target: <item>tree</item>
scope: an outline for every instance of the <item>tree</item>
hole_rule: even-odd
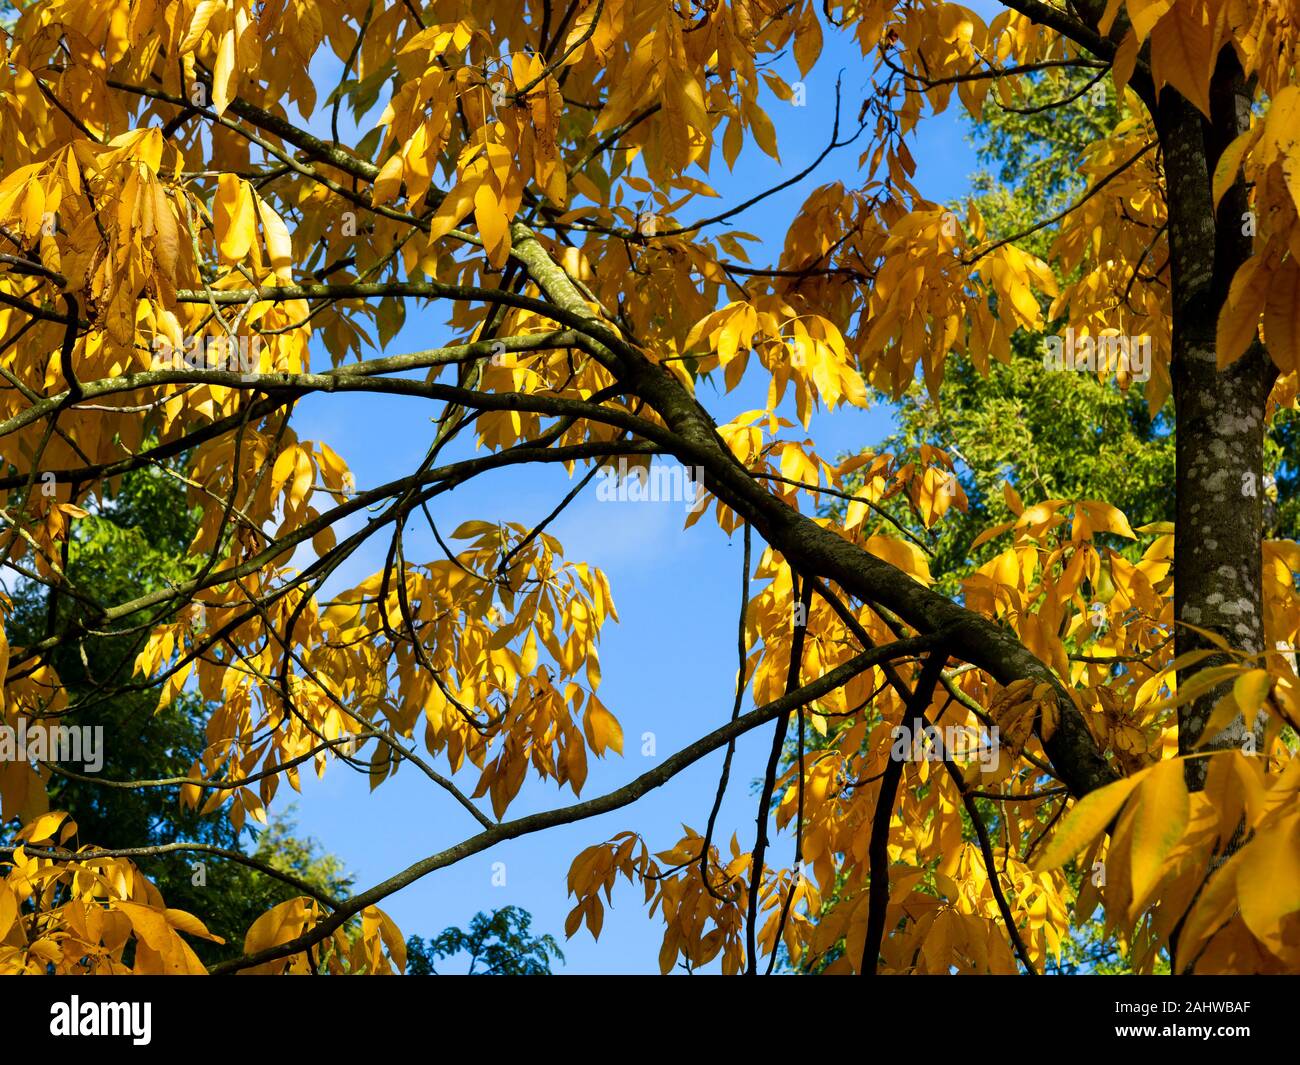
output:
[[[666,920],[660,964],[770,970],[779,943],[797,966],[847,972],[1041,971],[1098,906],[1136,971],[1278,971],[1299,969],[1295,541],[1265,539],[1266,426],[1294,402],[1297,359],[1296,28],[1286,4],[1219,0],[1010,1],[991,21],[953,3],[729,1],[686,9],[658,0],[403,5],[39,0],[24,7],[0,63],[11,120],[0,129],[0,318],[3,557],[7,569],[81,605],[4,650],[6,722],[74,725],[96,700],[63,682],[54,656],[94,635],[145,636],[134,674],[167,707],[190,691],[216,704],[184,802],[238,819],[264,806],[301,765],[366,761],[374,787],[405,766],[478,825],[472,835],[345,899],[295,898],[272,907],[249,927],[241,955],[210,970],[387,972],[405,965],[404,939],[379,904],[409,883],[509,839],[623,808],[704,757],[724,751],[723,791],[740,734],[771,728],[753,844],[716,845],[716,806],[674,843],[622,833],[576,856],[567,933],[601,930],[604,891],[625,876]],[[439,497],[468,480],[553,463],[579,478],[556,513],[600,476],[600,498],[689,497],[691,535],[738,535],[745,544],[735,707],[708,717],[696,740],[613,792],[529,814],[509,814],[527,772],[580,793],[590,756],[622,751],[622,728],[600,699],[599,632],[615,614],[610,584],[546,531],[497,514],[440,532]],[[910,463],[884,453],[830,462],[777,409],[788,394],[798,418],[906,393],[918,377],[933,396],[965,361],[983,375],[1044,329],[1042,372],[1142,395],[1151,424],[1173,399],[1173,520],[1132,524],[1112,499],[1040,497],[1076,483],[1006,485],[1008,517],[966,548],[1001,547],[955,588],[937,584],[914,532],[889,510],[905,495],[924,530],[969,507],[946,437]],[[18,762],[0,764],[2,815],[26,821],[6,867],[0,967],[197,971],[201,917],[169,908],[121,849],[74,845],[65,811],[38,813],[45,776]],[[1020,231],[996,237],[974,201],[960,215],[920,195],[908,142],[925,116],[947,108],[1068,106],[1067,71],[1086,72],[1117,101],[1077,162],[1085,189]],[[778,260],[755,264],[733,224],[782,185],[716,206],[707,176],[748,150],[778,155],[770,110],[800,104],[827,31],[857,40],[872,84],[864,101],[835,99],[819,185],[792,220]],[[72,531],[123,474],[184,456],[190,503],[204,507],[187,579],[106,602],[77,587],[64,566]],[[358,487],[330,445],[298,437],[298,401],[343,405],[354,392],[426,404],[434,427],[422,462],[391,484]],[[768,384],[767,408],[718,425],[700,382],[747,379]],[[415,353],[387,352],[413,305],[445,323],[447,343]],[[331,579],[364,543],[383,543],[382,569],[350,588]],[[409,557],[414,524],[426,524],[445,557]],[[321,93],[306,72],[333,52],[338,81]],[[771,804],[795,859],[768,845]],[[117,875],[76,878],[90,864]]]
[[[203,911],[208,928],[228,945],[197,943],[196,952],[208,963],[236,954],[245,931],[271,900],[282,903],[301,894],[304,882],[327,897],[344,896],[353,884],[336,857],[318,854],[315,842],[294,837],[290,808],[271,818],[263,831],[178,804],[176,787],[140,782],[185,781],[187,771],[201,759],[206,745],[205,723],[215,708],[191,692],[180,692],[164,713],[156,714],[157,692],[122,682],[144,638],[136,636],[89,636],[53,651],[50,660],[71,700],[85,699],[77,720],[109,736],[94,775],[48,762],[48,801],[60,809],[75,810],[80,836],[108,848],[154,848],[141,864],[173,908]],[[199,510],[186,505],[184,480],[177,462],[126,472],[117,492],[105,506],[76,523],[62,568],[71,584],[98,601],[113,601],[177,584],[197,572],[185,551],[201,520]],[[38,638],[55,615],[60,625],[89,623],[83,605],[36,581],[21,581],[15,589],[8,630],[19,644]],[[176,839],[207,846],[207,850],[181,854],[166,849]],[[245,838],[256,840],[252,855],[246,852]]]
[[[551,975],[551,957],[563,961],[563,953],[551,935],[533,937],[530,933],[532,916],[526,911],[514,906],[506,906],[489,913],[479,912],[471,920],[469,929],[465,930],[452,926],[427,943],[418,936],[411,936],[407,942],[408,972],[412,975],[432,975],[437,973],[436,961],[459,955],[469,955],[469,964],[466,975]]]
[[[924,549],[937,587],[956,595],[974,572],[1001,552],[995,540],[971,549],[985,528],[1014,519],[1003,484],[1038,498],[1103,499],[1144,523],[1173,520],[1172,500],[1166,488],[1174,476],[1171,402],[1154,419],[1139,391],[1115,389],[1105,378],[1042,373],[1043,331],[1022,331],[1012,338],[1011,358],[979,374],[968,359],[951,360],[935,397],[918,381],[906,390],[895,409],[900,428],[880,446],[900,464],[924,465],[928,453],[945,450],[953,456],[955,480],[966,499],[966,510],[947,509],[943,521],[925,529],[914,497],[900,493],[880,504]],[[1065,71],[1061,86],[1042,79],[1028,88],[1022,105],[986,107],[977,118],[966,116],[983,169],[972,177],[973,201],[995,239],[1028,230],[1042,211],[1057,212],[1085,191],[1084,180],[1073,170],[1072,160],[1120,117],[1111,100],[1098,98],[1096,73]],[[1115,940],[1096,923],[1087,923],[1062,944],[1062,955],[1047,964],[1062,971],[1108,967],[1124,971]],[[1052,238],[1039,231],[1023,239],[1039,257],[1047,256]],[[995,804],[983,804],[979,813],[996,833],[1000,816]],[[1121,539],[1111,546],[1136,563],[1142,549]],[[812,971],[821,971],[842,952],[842,947],[812,962]],[[822,899],[823,914],[843,901],[837,892]],[[835,499],[828,512],[843,521],[846,503]],[[963,819],[963,839],[976,839],[969,817]],[[1070,101],[1045,111],[1036,105],[1060,98]],[[862,488],[861,477],[850,476],[851,491]],[[794,745],[787,743],[787,757],[795,757]]]
[[[919,382],[913,383],[899,400],[897,432],[881,446],[901,462],[924,462],[924,445],[951,453],[967,504],[966,511],[948,510],[945,521],[922,534],[930,538],[930,567],[942,587],[955,593],[974,569],[999,553],[996,541],[971,551],[971,545],[988,527],[1014,518],[1001,489],[1004,481],[1033,498],[1105,499],[1140,525],[1174,518],[1168,486],[1174,474],[1173,410],[1169,401],[1153,415],[1138,389],[1116,389],[1106,377],[1043,373],[1043,341],[1069,323],[1061,322],[1013,336],[1009,361],[992,363],[982,374],[966,359],[951,360],[935,397]],[[1072,167],[1088,146],[1123,117],[1095,72],[1067,69],[1058,79],[1037,78],[1019,105],[992,104],[968,121],[983,169],[973,177],[974,204],[995,240],[1029,230],[1042,212],[1058,212],[1086,191],[1085,181]],[[1051,235],[1040,231],[1023,238],[1025,247],[1041,258],[1050,255]],[[914,504],[905,495],[888,506],[899,522],[917,522]],[[1141,551],[1136,545],[1128,549],[1134,562]],[[1070,101],[1042,110],[1044,104],[1064,99]]]

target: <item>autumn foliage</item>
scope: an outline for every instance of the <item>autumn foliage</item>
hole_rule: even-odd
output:
[[[744,732],[772,732],[771,763],[732,771],[764,779],[758,801],[773,810],[772,842],[720,838],[709,810],[683,810],[681,839],[597,838],[572,860],[568,933],[599,934],[611,893],[643,898],[665,931],[658,965],[764,972],[777,955],[798,971],[917,973],[1048,971],[1081,935],[1106,941],[1133,971],[1300,972],[1300,803],[1297,542],[1263,539],[1263,435],[1278,412],[1294,408],[1300,356],[1300,7],[1292,0],[1011,0],[992,18],[940,1],[415,0],[37,0],[0,40],[0,556],[7,582],[36,582],[53,600],[47,631],[10,643],[0,615],[3,724],[64,725],[121,689],[156,689],[158,715],[189,691],[209,705],[205,754],[169,787],[182,805],[243,827],[309,773],[361,761],[376,788],[399,770],[427,778],[431,805],[476,824],[464,840],[344,899],[303,894],[266,911],[216,971],[384,973],[405,967],[403,936],[381,908],[393,892],[501,841],[625,807],[704,757],[720,763]],[[744,540],[744,601],[718,608],[717,624],[740,632],[737,702],[699,714],[696,741],[604,796],[584,791],[590,760],[623,753],[618,708],[601,702],[600,640],[618,617],[609,579],[508,510],[439,531],[438,497],[469,480],[527,464],[561,464],[583,491],[603,467],[701,469],[707,501],[681,535]],[[1092,372],[1175,417],[1177,522],[1139,520],[1101,499],[1036,498],[1007,478],[1009,521],[986,529],[965,571],[932,572],[928,534],[969,504],[960,456],[927,445],[918,462],[880,451],[833,457],[807,436],[812,414],[901,396],[918,378],[936,395],[955,359],[987,372],[1024,336],[1149,337],[1150,375],[1109,357]],[[202,972],[203,916],[170,908],[129,851],[98,848],[46,795],[59,765],[0,759],[0,972]],[[962,213],[924,198],[909,145],[919,124],[948,108],[1011,108],[1102,84],[1122,117],[1076,161],[1086,191],[1064,212],[1021,232],[993,232],[973,200]],[[742,203],[718,200],[707,182],[751,150],[779,158],[772,113],[791,104],[832,33],[856,41],[868,92],[821,104],[828,150],[774,260],[757,262]],[[83,593],[65,574],[79,526],[141,469],[180,479],[200,518],[187,580],[111,603]],[[390,484],[355,484],[346,456],[294,429],[302,399],[346,407],[352,392],[426,406],[432,427],[424,461]],[[51,655],[106,633],[131,635],[132,654],[95,694],[70,697]],[[997,758],[906,758],[897,736],[959,726],[996,747]],[[744,381],[762,384],[766,406],[717,425],[709,404]],[[440,327],[443,346],[399,354],[391,340],[417,312]],[[381,544],[384,567],[349,588],[333,574],[362,544]],[[514,802],[529,775],[551,783],[555,805],[522,813]],[[431,528],[442,552],[413,558],[404,533]]]

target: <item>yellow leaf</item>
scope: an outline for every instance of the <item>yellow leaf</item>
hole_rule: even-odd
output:
[[[584,716],[584,731],[590,746],[597,755],[603,755],[605,750],[612,747],[620,755],[623,750],[623,732],[616,718],[593,697],[590,701]]]
[[[1180,3],[1173,6],[1154,28],[1151,38],[1151,62],[1153,78],[1158,91],[1166,83],[1172,86],[1208,118],[1210,112],[1209,91],[1210,69],[1214,58],[1210,55],[1212,30],[1203,4]]]
[[[225,942],[223,938],[215,935],[208,930],[201,920],[186,911],[168,907],[165,911],[165,917],[168,923],[176,930],[221,944]]]
[[[160,963],[162,973],[173,975],[199,975],[206,971],[187,944],[177,935],[163,913],[143,905],[123,901],[115,903],[115,908],[127,916],[139,942],[147,947],[148,951],[137,949],[136,972],[154,972]],[[156,959],[148,957],[150,952],[157,955]]]
[[[1246,925],[1268,948],[1281,955],[1283,950],[1283,920],[1300,910],[1300,816],[1293,812],[1272,826],[1258,833],[1244,849],[1236,879],[1240,911]]]
[[[503,266],[510,249],[509,221],[490,183],[482,182],[474,194],[474,206],[475,218],[490,262],[496,267]]]
[[[233,97],[232,84],[235,80],[236,58],[236,38],[235,31],[232,27],[222,36],[212,77],[213,91],[213,109],[218,116],[222,115]]]
[[[179,229],[173,210],[171,202],[164,187],[156,182],[150,182],[153,204],[154,235],[152,246],[154,260],[168,277],[175,277],[180,248]]]
[[[18,908],[15,898],[6,884],[0,884],[0,942],[4,941],[8,935],[10,930],[18,919]]]
[[[1076,804],[1056,831],[1048,845],[1033,862],[1032,867],[1037,873],[1059,867],[1072,858],[1104,831],[1134,789],[1141,781],[1141,774],[1112,783],[1088,794]]]
[[[1188,824],[1190,803],[1184,777],[1184,763],[1177,758],[1158,763],[1143,774],[1145,778],[1133,803],[1130,869],[1134,908],[1141,907],[1160,878],[1166,859],[1182,837]]]
[[[481,177],[465,177],[447,193],[430,222],[429,239],[430,244],[444,236],[459,225],[474,207],[476,190]]]
[[[797,34],[794,47],[794,56],[801,75],[805,78],[822,51],[823,37],[819,21],[813,8],[809,6],[807,16]]]
[[[192,51],[199,42],[207,30],[212,18],[223,6],[220,0],[201,0],[192,17],[186,33],[177,50],[180,55]]]
[[[278,455],[272,468],[271,479],[271,491],[273,495],[278,493],[280,489],[287,481],[294,469],[296,462],[297,449],[289,446]]]
[[[1296,313],[1300,304],[1300,270],[1294,260],[1289,260],[1273,273],[1264,304],[1264,320],[1265,342],[1270,356],[1279,369],[1286,373],[1294,371],[1300,364],[1300,316]]]
[[[316,533],[312,539],[313,549],[319,557],[323,557],[336,547],[336,535],[333,527],[327,526]]]
[[[929,585],[933,580],[926,558],[919,548],[909,542],[896,538],[878,534],[868,538],[864,545],[868,552],[888,562],[897,568],[902,570],[920,582]]]
[[[278,280],[287,284],[292,282],[293,253],[291,237],[286,225],[277,213],[263,201],[258,198],[256,205],[261,221],[270,263]]]
[[[41,844],[45,841],[54,841],[60,826],[68,816],[67,812],[57,811],[51,811],[41,815],[26,826],[19,836],[32,844]]]
[[[224,262],[239,262],[246,256],[256,236],[255,221],[255,208],[252,190],[248,183],[233,174],[223,172],[218,181],[218,187],[214,201],[214,221],[217,243]]]
[[[401,153],[395,153],[385,163],[376,177],[371,189],[371,201],[374,206],[382,206],[392,201],[399,191],[404,175],[404,161]]]
[[[1216,331],[1217,367],[1221,371],[1239,359],[1257,337],[1259,320],[1265,301],[1265,286],[1257,283],[1256,277],[1260,264],[1259,257],[1251,257],[1239,267],[1231,282],[1226,300],[1220,310]]]
[[[1126,9],[1138,42],[1144,41],[1155,25],[1172,6],[1174,0],[1127,0]]]
[[[1125,515],[1117,508],[1105,502],[1090,500],[1080,504],[1086,513],[1093,529],[1108,532],[1131,539],[1137,539]]]
[[[1014,515],[1018,517],[1022,514],[1025,508],[1023,503],[1019,495],[1013,486],[1005,480],[1002,485],[1002,491],[1008,506]]]
[[[1223,152],[1216,165],[1213,180],[1213,203],[1216,211],[1222,198],[1237,179],[1245,154],[1258,136],[1262,126],[1256,126],[1255,130],[1249,130],[1235,138]]]
[[[1268,671],[1261,669],[1254,669],[1238,677],[1233,683],[1233,697],[1241,713],[1250,721],[1267,698],[1272,685],[1272,679]]]
[[[244,954],[252,954],[291,940],[301,933],[307,920],[308,899],[300,896],[281,903],[257,918],[246,933],[244,944]]]

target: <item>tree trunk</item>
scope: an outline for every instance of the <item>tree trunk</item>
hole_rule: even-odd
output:
[[[1216,323],[1234,272],[1252,251],[1246,223],[1247,191],[1240,179],[1224,197],[1216,218],[1212,201],[1212,174],[1222,149],[1249,123],[1249,96],[1230,48],[1219,61],[1213,84],[1211,122],[1169,88],[1162,93],[1157,118],[1166,174],[1172,285],[1172,372],[1176,419],[1176,526],[1174,611],[1178,654],[1215,645],[1190,625],[1218,634],[1233,648],[1256,654],[1264,649],[1262,587],[1264,411],[1275,373],[1264,347],[1256,342],[1238,362],[1221,372],[1217,368]],[[1179,752],[1245,747],[1248,729],[1241,716],[1202,744],[1202,735],[1214,705],[1229,686],[1225,685],[1179,708]],[[1188,786],[1202,788],[1207,768],[1204,759],[1187,762]],[[1231,660],[1221,653],[1188,667],[1179,676],[1180,684],[1202,669]]]

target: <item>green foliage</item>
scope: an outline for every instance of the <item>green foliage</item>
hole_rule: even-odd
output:
[[[1085,184],[1077,169],[1086,147],[1104,138],[1124,115],[1108,76],[1093,84],[1097,72],[1061,68],[1038,78],[1027,98],[1014,105],[1019,111],[1001,106],[995,93],[989,96],[980,122],[971,122],[971,139],[983,168],[971,177],[971,188],[992,237],[1008,237],[1059,213],[1079,195]],[[1043,256],[1054,234],[1047,226],[1018,245]],[[1070,105],[1056,109],[1046,106],[1076,95]]]
[[[1265,537],[1272,539],[1300,539],[1300,429],[1300,415],[1294,410],[1280,410],[1270,426],[1265,455],[1267,465],[1275,482],[1270,486],[1266,478]]]
[[[1008,481],[1028,505],[1047,498],[1104,499],[1124,512],[1134,526],[1173,518],[1174,443],[1172,433],[1172,404],[1153,417],[1139,387],[1125,391],[1085,373],[1046,373],[1041,358],[1041,336],[1018,334],[1009,364],[994,362],[984,377],[966,360],[952,360],[935,401],[918,382],[904,396],[897,411],[899,430],[882,446],[908,460],[917,460],[923,443],[946,450],[958,463],[958,475],[970,504],[967,514],[951,509],[933,532],[931,568],[946,593],[956,594],[960,580],[1006,545],[999,541],[971,549],[980,531],[1013,517],[1001,487]],[[1063,73],[1038,80],[1029,98],[1016,106],[1031,113],[1005,109],[992,97],[970,135],[984,169],[972,177],[973,197],[993,236],[1004,237],[1027,230],[1072,203],[1085,184],[1077,169],[1085,147],[1100,138],[1121,118],[1111,85],[1103,80],[1104,98],[1090,85],[1092,72]],[[1054,233],[1047,226],[1023,245],[1044,255]],[[1035,112],[1035,108],[1078,94],[1068,106]]]
[[[109,787],[105,781],[145,781],[185,775],[206,746],[205,724],[209,709],[195,693],[185,690],[161,713],[156,712],[158,692],[132,678],[132,666],[148,628],[141,628],[138,636],[86,637],[78,647],[67,646],[52,653],[53,661],[66,686],[78,725],[103,727],[105,760],[99,774],[85,775],[57,766],[49,790],[51,807],[70,811],[79,826],[80,840],[107,848],[153,846],[184,840],[245,852],[251,840],[255,857],[335,895],[347,893],[351,881],[335,857],[318,853],[317,843],[296,837],[290,809],[262,830],[237,831],[220,813],[203,816],[179,804],[176,787]],[[126,474],[117,494],[80,522],[69,548],[66,573],[83,600],[51,595],[46,587],[30,581],[15,589],[11,636],[18,646],[43,634],[52,618],[63,623],[73,618],[95,629],[93,603],[121,603],[188,579],[203,561],[186,556],[201,513],[186,504],[184,484],[170,472],[151,468]],[[138,860],[142,869],[160,889],[169,906],[202,914],[209,930],[227,940],[225,946],[195,940],[194,949],[205,963],[240,954],[247,927],[269,907],[299,894],[298,889],[241,864],[207,855],[168,853]],[[144,612],[124,620],[123,630],[150,620]]]
[[[1174,467],[1173,437],[1166,416],[1150,417],[1145,400],[1135,391],[1125,393],[1086,374],[1044,372],[1034,337],[1017,342],[1010,364],[994,363],[986,378],[967,363],[953,364],[935,404],[919,385],[907,393],[898,411],[899,429],[883,446],[908,461],[918,461],[922,444],[945,448],[958,462],[958,475],[970,504],[966,513],[951,509],[933,531],[931,568],[947,592],[956,593],[959,580],[1007,545],[1002,539],[971,548],[980,532],[1013,516],[1002,490],[1003,481],[1013,485],[1027,505],[1049,498],[1104,499],[1125,512],[1135,528],[1149,522],[1174,520],[1173,498],[1167,489]]]
[[[966,360],[952,360],[936,400],[919,381],[903,396],[897,412],[899,430],[881,446],[908,461],[917,461],[923,443],[943,449],[958,461],[958,475],[970,504],[967,514],[951,509],[933,532],[931,568],[944,592],[956,595],[961,579],[1004,547],[1002,540],[971,549],[980,531],[1013,517],[1001,490],[1003,481],[1013,485],[1027,505],[1049,498],[1105,500],[1123,511],[1135,528],[1153,521],[1174,521],[1174,423],[1172,399],[1153,417],[1140,387],[1122,390],[1089,374],[1044,372],[1040,335],[1016,336],[1010,364],[993,363],[985,377]],[[1078,170],[1084,150],[1124,118],[1106,78],[1090,89],[1093,73],[1076,71],[1039,79],[1029,98],[1017,106],[1032,113],[1007,110],[991,97],[979,122],[971,122],[971,138],[983,168],[972,179],[974,199],[994,238],[1023,232],[1065,208],[1079,196],[1085,183]],[[1300,531],[1300,463],[1296,459],[1300,435],[1293,412],[1282,412],[1272,425],[1267,458],[1277,491],[1268,487],[1270,536],[1294,538]],[[1044,256],[1055,233],[1049,225],[1019,244]],[[1069,106],[1041,111],[1034,109],[1077,94]]]
[[[472,918],[468,931],[451,926],[427,943],[416,935],[407,940],[408,975],[437,975],[436,961],[460,955],[469,955],[468,975],[551,975],[551,958],[563,961],[563,954],[553,937],[548,934],[537,937],[530,934],[532,915],[519,907],[507,906],[488,913],[480,912]]]

